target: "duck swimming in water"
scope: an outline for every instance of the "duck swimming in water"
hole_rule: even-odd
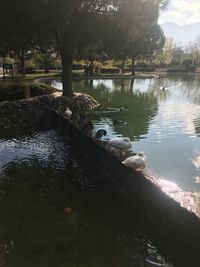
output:
[[[128,123],[126,122],[115,119],[113,121],[113,125],[126,125]]]
[[[143,170],[145,168],[146,158],[146,157],[142,151],[137,155],[126,158],[124,161],[121,162],[125,165],[133,169],[138,170]]]
[[[127,111],[128,110],[127,106],[123,106],[125,107],[120,107],[119,110],[122,111]]]

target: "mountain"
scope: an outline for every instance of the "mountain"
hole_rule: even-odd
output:
[[[179,25],[172,22],[166,22],[162,24],[161,23],[161,28],[162,28],[167,38],[173,38],[173,39],[177,45],[181,45],[183,46],[187,45],[191,42],[194,42],[198,35],[200,35],[200,22],[198,23],[186,25]]]

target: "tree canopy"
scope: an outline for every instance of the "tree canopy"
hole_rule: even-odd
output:
[[[25,0],[12,0],[8,1],[4,0],[0,0],[1,6],[1,14],[0,21],[2,25],[5,25],[3,32],[0,37],[0,44],[4,51],[14,52],[19,58],[23,66],[24,65],[25,53],[34,47],[48,42],[60,53],[62,64],[63,94],[67,96],[72,96],[72,61],[75,53],[85,51],[90,54],[94,52],[96,48],[106,51],[110,54],[128,56],[133,59],[144,52],[148,45],[148,53],[153,54],[156,49],[162,45],[162,33],[157,25],[157,21],[160,8],[164,8],[168,1],[166,0],[147,0],[143,1],[133,0],[36,0],[32,2]],[[48,50],[48,45],[45,46]]]
[[[24,66],[25,56],[28,51],[32,48],[35,43],[36,39],[37,27],[38,26],[35,22],[33,10],[31,7],[29,2],[25,0],[17,0],[19,1],[12,0],[6,1],[0,0],[1,12],[0,20],[0,24],[3,25],[2,29],[0,36],[0,45],[2,50],[2,54],[11,53],[18,57],[21,63],[22,68],[22,72],[24,72]]]

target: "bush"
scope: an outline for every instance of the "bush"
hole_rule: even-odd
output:
[[[25,73],[28,74],[35,74],[37,72],[37,68],[35,67],[26,67],[25,69]]]
[[[182,63],[184,66],[188,65],[192,65],[192,59],[186,59],[185,60],[184,59]]]
[[[55,89],[50,86],[45,84],[35,83],[28,84],[16,83],[0,83],[0,101],[12,101],[17,100],[24,99],[37,96],[50,94],[56,91]]]
[[[101,71],[102,74],[117,74],[121,71],[117,68],[102,68]]]
[[[142,61],[137,61],[136,66],[137,67],[145,69],[147,67],[147,63]]]
[[[79,72],[73,72],[72,74],[72,78],[82,78],[83,77],[83,73]]]
[[[1,83],[0,86],[0,101],[9,101],[18,100],[22,99],[27,98],[31,95],[30,94],[28,87],[25,85],[19,84],[5,83],[7,84]]]
[[[196,67],[192,65],[187,65],[183,66],[175,67],[168,69],[168,73],[179,73],[194,72],[196,69]]]
[[[185,65],[185,70],[188,72],[195,72],[196,68],[196,66],[192,65]]]
[[[72,69],[75,70],[84,70],[85,67],[86,66],[78,63],[73,63],[72,65]]]
[[[39,83],[32,83],[27,86],[29,86],[30,96],[31,97],[33,97],[43,95],[47,95],[52,93],[56,91],[54,88],[47,84]]]
[[[140,67],[136,66],[135,70],[139,72],[154,72],[155,71],[155,67],[151,66]]]

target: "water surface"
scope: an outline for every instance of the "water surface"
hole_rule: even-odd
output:
[[[115,187],[107,180],[101,180],[95,175],[87,173],[74,155],[71,147],[64,136],[59,135],[55,130],[34,133],[24,136],[17,136],[13,138],[0,139],[0,244],[8,247],[5,257],[8,266],[56,266],[85,267],[92,266],[99,267],[106,266],[110,267],[139,266],[161,266],[170,267],[153,243],[149,239],[147,233],[136,223],[130,217],[125,202]],[[65,207],[73,209],[70,213],[63,212]],[[0,259],[2,262],[2,254]]]

